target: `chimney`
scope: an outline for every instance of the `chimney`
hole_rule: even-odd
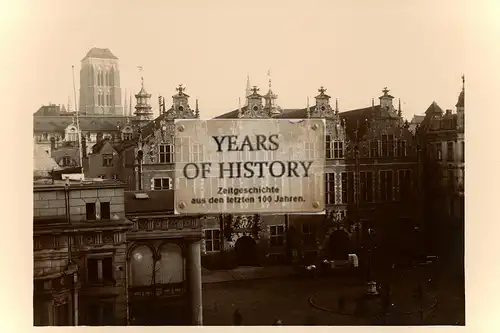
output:
[[[452,110],[450,109],[446,109],[445,116],[451,116],[452,114]]]

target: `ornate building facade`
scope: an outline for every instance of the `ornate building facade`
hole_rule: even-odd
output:
[[[123,185],[112,181],[100,182],[88,181],[82,182],[64,181],[49,179],[38,179],[34,184],[34,218],[33,222],[34,254],[34,325],[40,326],[87,325],[125,325],[127,321],[126,276],[126,233],[132,224],[125,218]]]
[[[450,259],[449,261],[458,261],[457,266],[463,268],[465,201],[465,78],[462,76],[462,90],[459,95],[456,105],[456,113],[449,109],[444,112],[434,101],[426,110],[424,118],[417,129],[417,135],[423,150],[424,196],[426,211],[425,219],[428,223],[426,227],[428,231],[427,238],[430,247],[441,255]]]

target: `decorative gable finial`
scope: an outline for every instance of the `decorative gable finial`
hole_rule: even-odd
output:
[[[319,95],[324,95],[327,89],[325,89],[322,85],[318,90],[318,92],[321,94]]]
[[[178,95],[182,96],[184,94],[184,90],[187,88],[183,87],[183,84],[179,84],[179,86],[175,89],[178,91]]]
[[[253,86],[252,90],[253,94],[258,94],[259,89],[260,90],[257,86]]]

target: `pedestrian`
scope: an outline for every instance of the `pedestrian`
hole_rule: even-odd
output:
[[[233,314],[233,324],[236,326],[241,326],[243,320],[242,315],[239,310],[240,309],[236,309]]]

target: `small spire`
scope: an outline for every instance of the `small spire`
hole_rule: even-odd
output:
[[[463,73],[461,79],[462,77],[462,91],[466,90],[465,89],[465,76]]]
[[[241,106],[241,99],[242,98],[238,97],[238,118],[240,118],[244,115],[243,114]]]
[[[401,117],[402,117],[401,101],[399,97],[398,102],[398,116]]]
[[[267,75],[269,78],[269,91],[271,91],[272,84],[271,77],[271,70],[269,69],[267,73]]]
[[[307,97],[307,109],[306,114],[307,118],[310,118],[311,117],[310,106],[309,101],[309,97]]]
[[[373,109],[375,105],[374,102],[374,98],[372,98],[372,107]]]
[[[335,113],[338,114],[339,113],[338,102],[338,98],[336,98],[336,102]]]
[[[198,99],[196,99],[195,112],[195,117],[198,118],[199,118],[199,110]]]
[[[125,90],[124,99],[124,107],[123,114],[126,115],[127,113],[127,107],[128,109],[127,100],[127,90]]]

